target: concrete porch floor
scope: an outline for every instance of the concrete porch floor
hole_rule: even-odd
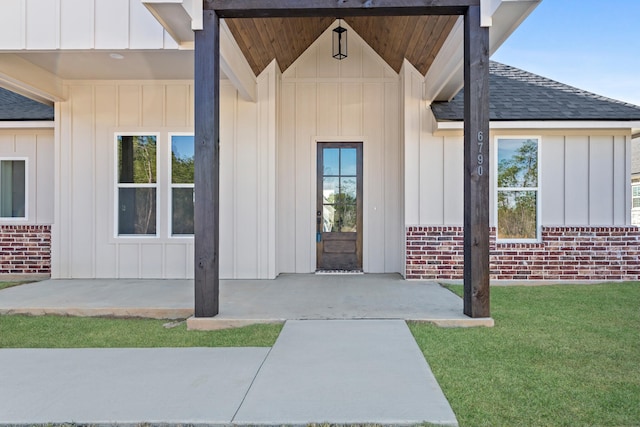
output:
[[[472,319],[463,314],[462,299],[436,283],[407,281],[397,274],[331,275],[297,274],[283,274],[272,280],[220,280],[220,314],[213,318],[189,318],[188,323],[190,329],[217,329],[257,323],[270,323],[288,320],[332,319],[399,319],[430,322],[442,326],[493,326],[492,318]],[[49,280],[18,286],[0,291],[0,314],[11,314],[132,317],[179,319],[193,316],[194,294],[193,280],[69,279],[65,280]]]

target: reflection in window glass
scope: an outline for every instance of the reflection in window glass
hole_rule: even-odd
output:
[[[497,181],[498,185],[497,204],[497,216],[498,222],[497,235],[498,239],[509,239],[534,240],[538,238],[538,220],[537,216],[539,199],[538,195],[539,187],[538,172],[539,160],[538,140],[533,138],[512,138],[508,139],[498,139],[497,146]]]
[[[498,145],[498,187],[525,188],[538,187],[538,147],[537,140],[529,139],[500,139]]]
[[[340,174],[340,149],[334,148],[324,148],[323,151],[323,166],[324,170],[323,175],[331,175],[336,176]]]
[[[172,183],[194,183],[194,140],[193,136],[185,136],[173,135],[171,139]]]
[[[130,183],[143,184],[156,183],[156,154],[157,148],[155,136],[118,136],[118,169],[119,183]]]
[[[2,160],[0,163],[0,218],[26,218],[26,172],[26,160]]]
[[[156,235],[156,188],[129,188],[119,188],[119,226],[118,231],[120,235]]]
[[[357,173],[357,150],[354,148],[342,148],[341,151],[341,157],[340,174],[344,176],[344,175],[348,175],[355,176]]]
[[[157,143],[156,136],[150,135],[121,135],[117,136],[118,176],[118,235],[156,235],[157,229],[156,225],[157,219],[156,201],[157,193]]]
[[[171,138],[171,207],[172,211],[171,218],[171,235],[194,235],[194,152],[195,148],[193,135],[172,135]]]
[[[190,235],[194,234],[194,188],[173,188],[172,193],[172,235]]]
[[[502,191],[498,193],[498,223],[499,237],[502,239],[537,239],[537,191]]]

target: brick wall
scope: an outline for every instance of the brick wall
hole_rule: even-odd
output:
[[[632,226],[614,227],[542,227],[542,241],[538,243],[496,243],[494,227],[490,231],[490,276],[492,280],[574,280],[589,281],[612,280],[640,280],[640,228]],[[428,280],[436,279],[447,280],[463,279],[463,227],[429,226],[413,226],[406,229],[406,278]]]
[[[51,227],[47,225],[0,225],[0,274],[10,274],[12,275],[51,274]]]

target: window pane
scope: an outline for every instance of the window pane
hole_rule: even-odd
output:
[[[323,219],[322,228],[323,232],[333,232],[338,231],[336,225],[338,221],[338,218],[336,214],[336,209],[334,205],[323,205]]]
[[[156,183],[156,136],[118,136],[118,183]]]
[[[340,150],[331,148],[323,148],[323,175],[339,175],[339,158]]]
[[[194,136],[181,136],[173,135],[171,144],[172,178],[172,183],[194,183]]]
[[[119,226],[118,233],[121,235],[156,235],[156,188],[119,188]]]
[[[537,191],[498,191],[498,239],[537,239]]]
[[[340,178],[340,202],[345,203],[351,204],[356,202],[357,189],[356,188],[356,177],[350,177],[348,178]]]
[[[356,154],[357,150],[354,148],[342,148],[341,151],[341,175],[349,175],[356,176],[357,172]]]
[[[633,186],[632,187],[633,197],[640,197],[640,185],[635,185]]]
[[[498,187],[504,188],[509,187],[538,187],[538,142],[534,139],[498,139]]]
[[[23,160],[5,160],[0,162],[0,217],[9,218],[23,218],[26,216],[25,207],[26,194],[25,179],[25,168],[26,162]]]
[[[634,208],[640,208],[640,197],[633,197],[633,201],[632,206]]]
[[[335,203],[339,198],[339,194],[340,190],[339,186],[340,182],[339,178],[333,177],[326,178],[326,176],[323,180],[323,203]]]
[[[357,209],[356,205],[347,205],[338,205],[337,208],[339,219],[339,232],[357,232]]]
[[[332,204],[330,205],[323,205],[323,232],[357,232],[357,206],[352,204]]]
[[[190,235],[194,234],[194,188],[174,188],[172,191],[172,235]]]

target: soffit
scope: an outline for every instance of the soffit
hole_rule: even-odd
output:
[[[372,17],[347,17],[344,21],[366,41],[395,71],[399,72],[405,58],[424,75],[425,75],[457,20],[457,16],[376,16]],[[281,70],[286,70],[336,19],[321,17],[319,18],[234,18],[226,19],[227,24],[253,71],[256,75],[260,74],[273,59],[277,60]]]

